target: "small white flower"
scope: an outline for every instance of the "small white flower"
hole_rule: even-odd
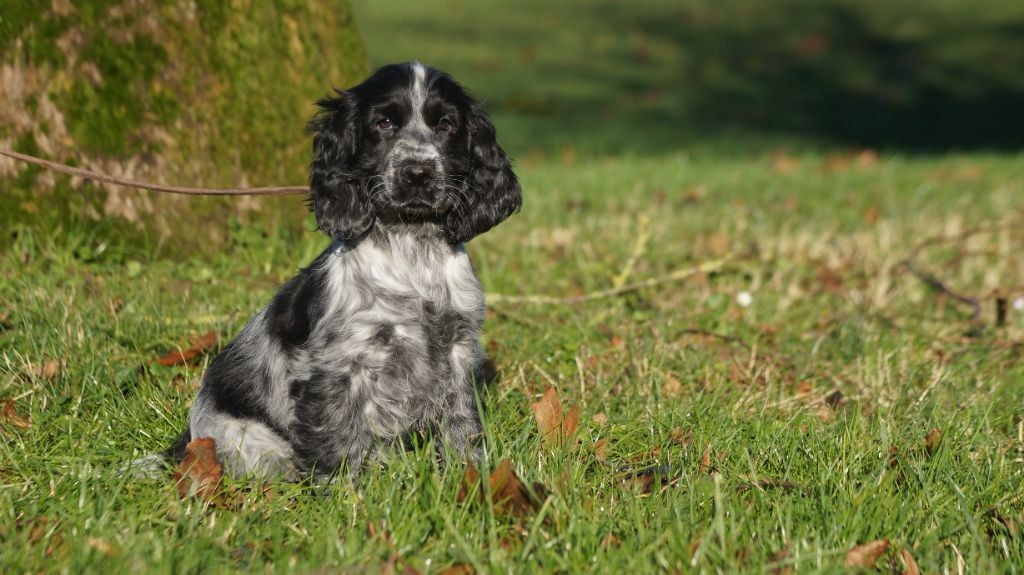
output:
[[[736,299],[737,303],[742,307],[748,307],[752,305],[753,299],[752,295],[746,291],[742,291],[737,294]]]
[[[1024,296],[1022,296],[1017,298],[1013,301],[1013,305],[1014,309],[1020,311],[1024,311]]]

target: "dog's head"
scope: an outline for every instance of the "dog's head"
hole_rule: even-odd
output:
[[[496,141],[495,129],[481,106],[449,75],[415,62],[385,66],[360,85],[318,102],[320,109],[307,128],[313,133],[313,161],[311,167],[311,203],[320,229],[336,239],[347,240],[362,236],[375,223],[439,223],[449,243],[465,242],[497,225],[521,207],[521,190],[506,154]]]

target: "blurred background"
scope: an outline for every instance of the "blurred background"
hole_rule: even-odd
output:
[[[115,3],[104,0],[0,0],[0,146],[118,175],[172,184],[206,186],[304,184],[309,142],[302,130],[317,97],[359,82],[373,66],[415,58],[450,72],[488,103],[506,149],[526,168],[539,162],[673,153],[730,157],[837,150],[929,154],[963,151],[1012,151],[1024,144],[1024,3],[999,0],[758,0],[370,1],[275,1],[239,6],[213,1]],[[310,225],[295,199],[225,200],[169,197],[83,183],[0,158],[0,222],[6,229],[86,229],[175,253],[175,246],[221,249],[235,231],[255,219],[268,229],[299,233]]]
[[[1024,142],[1024,3],[993,0],[683,0],[619,0],[384,2],[357,0],[353,2],[372,65],[417,58],[452,72],[491,104],[508,146],[520,155],[575,150],[582,153],[656,153],[683,148],[710,149],[724,153],[743,152],[797,142],[810,146],[865,146],[923,152],[985,148],[1017,148]]]

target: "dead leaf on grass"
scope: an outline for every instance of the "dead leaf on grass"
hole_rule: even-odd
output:
[[[205,334],[191,338],[191,347],[184,350],[174,350],[154,360],[158,364],[169,367],[189,365],[215,345],[217,341],[217,337],[216,333],[211,331]]]
[[[604,549],[608,549],[611,547],[617,547],[621,545],[621,541],[613,532],[609,532],[602,538],[601,543],[601,547]]]
[[[684,431],[680,426],[672,429],[669,436],[671,441],[676,444],[685,447],[689,445],[692,440],[692,431]]]
[[[591,420],[599,427],[603,427],[607,424],[608,420],[607,416],[602,412],[600,412],[592,416]]]
[[[116,556],[117,552],[113,545],[104,539],[95,537],[87,537],[86,542],[88,546],[96,550],[107,557],[111,557]]]
[[[607,454],[607,438],[602,438],[591,443],[588,448],[599,461],[605,461]]]
[[[534,483],[532,492],[525,486],[515,473],[510,459],[505,458],[487,478],[491,502],[496,513],[500,515],[521,517],[534,513],[539,507],[539,500],[544,498],[546,490],[542,484]],[[483,500],[484,492],[480,489],[479,482],[481,477],[479,472],[473,464],[468,464],[465,471],[463,481],[456,498],[460,503],[468,500],[471,493],[476,491],[478,500]]]
[[[13,399],[7,399],[4,403],[2,414],[0,417],[0,422],[22,429],[27,429],[32,427],[32,421],[30,417],[16,413]]]
[[[676,378],[670,376],[663,384],[662,389],[664,396],[671,398],[678,398],[682,392],[682,383]]]
[[[439,575],[472,575],[477,572],[472,565],[466,564],[455,564],[444,569],[439,572]]]
[[[511,461],[506,458],[500,462],[497,468],[489,475],[488,482],[492,500],[496,513],[521,517],[531,514],[539,507],[531,494],[515,473]]]
[[[180,497],[184,498],[194,493],[207,501],[211,501],[222,477],[223,469],[217,457],[215,439],[207,437],[195,439],[186,445],[186,455],[173,475]]]
[[[940,446],[942,434],[941,430],[937,428],[932,428],[926,435],[924,439],[924,446],[929,456],[934,455]]]
[[[909,549],[903,548],[900,553],[900,557],[904,566],[901,575],[920,575],[920,570],[914,558]]]
[[[879,558],[886,552],[889,547],[889,539],[883,539],[874,541],[853,547],[847,552],[844,563],[845,566],[850,567],[874,568]]]
[[[702,455],[698,471],[703,474],[704,473],[708,473],[713,470],[711,463],[711,446],[709,443],[707,447]]]
[[[541,445],[550,449],[556,448],[571,442],[577,431],[579,420],[578,408],[574,406],[563,414],[563,409],[556,390],[550,386],[544,393],[540,401],[531,405],[541,436]]]

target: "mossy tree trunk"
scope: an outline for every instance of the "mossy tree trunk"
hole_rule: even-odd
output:
[[[295,185],[306,182],[310,144],[303,130],[317,98],[358,81],[367,71],[365,57],[347,0],[120,0],[0,0],[0,146],[121,176],[163,183],[193,186]],[[92,226],[95,221],[106,233],[144,236],[182,247],[222,245],[231,221],[259,219],[269,225],[298,225],[306,212],[302,198],[202,198],[162,195],[79,181],[0,158],[0,225]]]

